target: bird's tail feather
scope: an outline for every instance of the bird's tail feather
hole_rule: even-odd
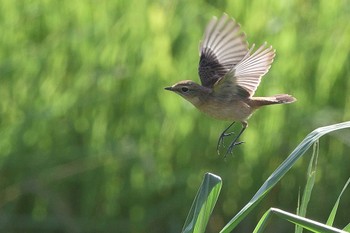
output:
[[[266,105],[279,104],[283,104],[295,102],[296,100],[297,99],[292,96],[287,94],[279,94],[269,97],[252,97],[252,101],[253,100],[255,106],[258,107]]]

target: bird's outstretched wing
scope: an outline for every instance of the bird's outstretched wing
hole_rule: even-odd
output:
[[[214,91],[222,95],[226,95],[226,94],[231,96],[236,95],[242,97],[246,97],[253,96],[257,88],[260,83],[262,76],[267,73],[273,61],[275,55],[275,51],[271,46],[267,48],[265,43],[261,46],[253,53],[254,45],[252,47],[246,54],[241,61],[222,78],[217,81],[214,86]]]
[[[200,58],[198,72],[203,86],[212,88],[211,87],[240,61],[248,53],[248,44],[246,41],[244,32],[240,32],[240,26],[231,18],[225,13],[219,20],[215,17],[211,20],[207,26],[202,40],[200,44]]]

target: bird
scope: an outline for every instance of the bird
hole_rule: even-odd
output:
[[[213,17],[207,25],[199,47],[199,61],[198,72],[201,83],[201,85],[191,80],[186,80],[180,81],[171,86],[165,88],[165,89],[176,93],[191,103],[202,112],[216,119],[233,122],[221,133],[218,140],[216,150],[220,156],[220,147],[224,142],[224,138],[234,134],[234,132],[228,132],[235,122],[240,122],[242,126],[241,130],[228,146],[225,156],[232,153],[234,147],[243,143],[237,141],[248,126],[248,120],[256,110],[263,106],[278,104],[285,104],[295,102],[296,98],[288,94],[278,94],[266,97],[255,97],[254,95],[260,83],[262,77],[268,72],[275,57],[275,50],[265,42],[258,48],[254,52],[255,43],[249,48],[245,33],[241,31],[240,25],[235,20],[224,13],[221,18]]]

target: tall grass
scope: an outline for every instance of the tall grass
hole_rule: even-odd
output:
[[[307,181],[303,195],[301,204],[297,210],[297,214],[289,213],[275,208],[271,208],[266,212],[257,225],[254,232],[263,232],[266,225],[267,220],[274,214],[281,218],[296,224],[296,232],[302,232],[303,227],[313,232],[327,232],[331,233],[338,232],[345,232],[332,226],[339,205],[339,201],[350,180],[350,177],[347,183],[341,192],[337,201],[333,208],[327,221],[327,225],[305,218],[306,214],[306,210],[308,206],[315,181],[318,156],[318,139],[322,136],[335,130],[350,128],[350,121],[338,124],[319,128],[310,133],[295,149],[287,158],[269,177],[248,203],[232,218],[220,232],[222,233],[231,232],[265,197],[270,191],[285,175],[295,164],[298,159],[303,156],[312,144],[315,143],[314,152],[310,161],[307,173]],[[219,195],[221,187],[221,178],[211,174],[206,174],[189,213],[182,232],[191,232],[198,233],[205,232],[205,228]],[[350,223],[350,219],[347,218],[348,225]]]

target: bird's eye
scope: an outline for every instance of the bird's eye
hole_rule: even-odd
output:
[[[186,87],[182,87],[181,90],[183,92],[188,92],[189,89]]]

